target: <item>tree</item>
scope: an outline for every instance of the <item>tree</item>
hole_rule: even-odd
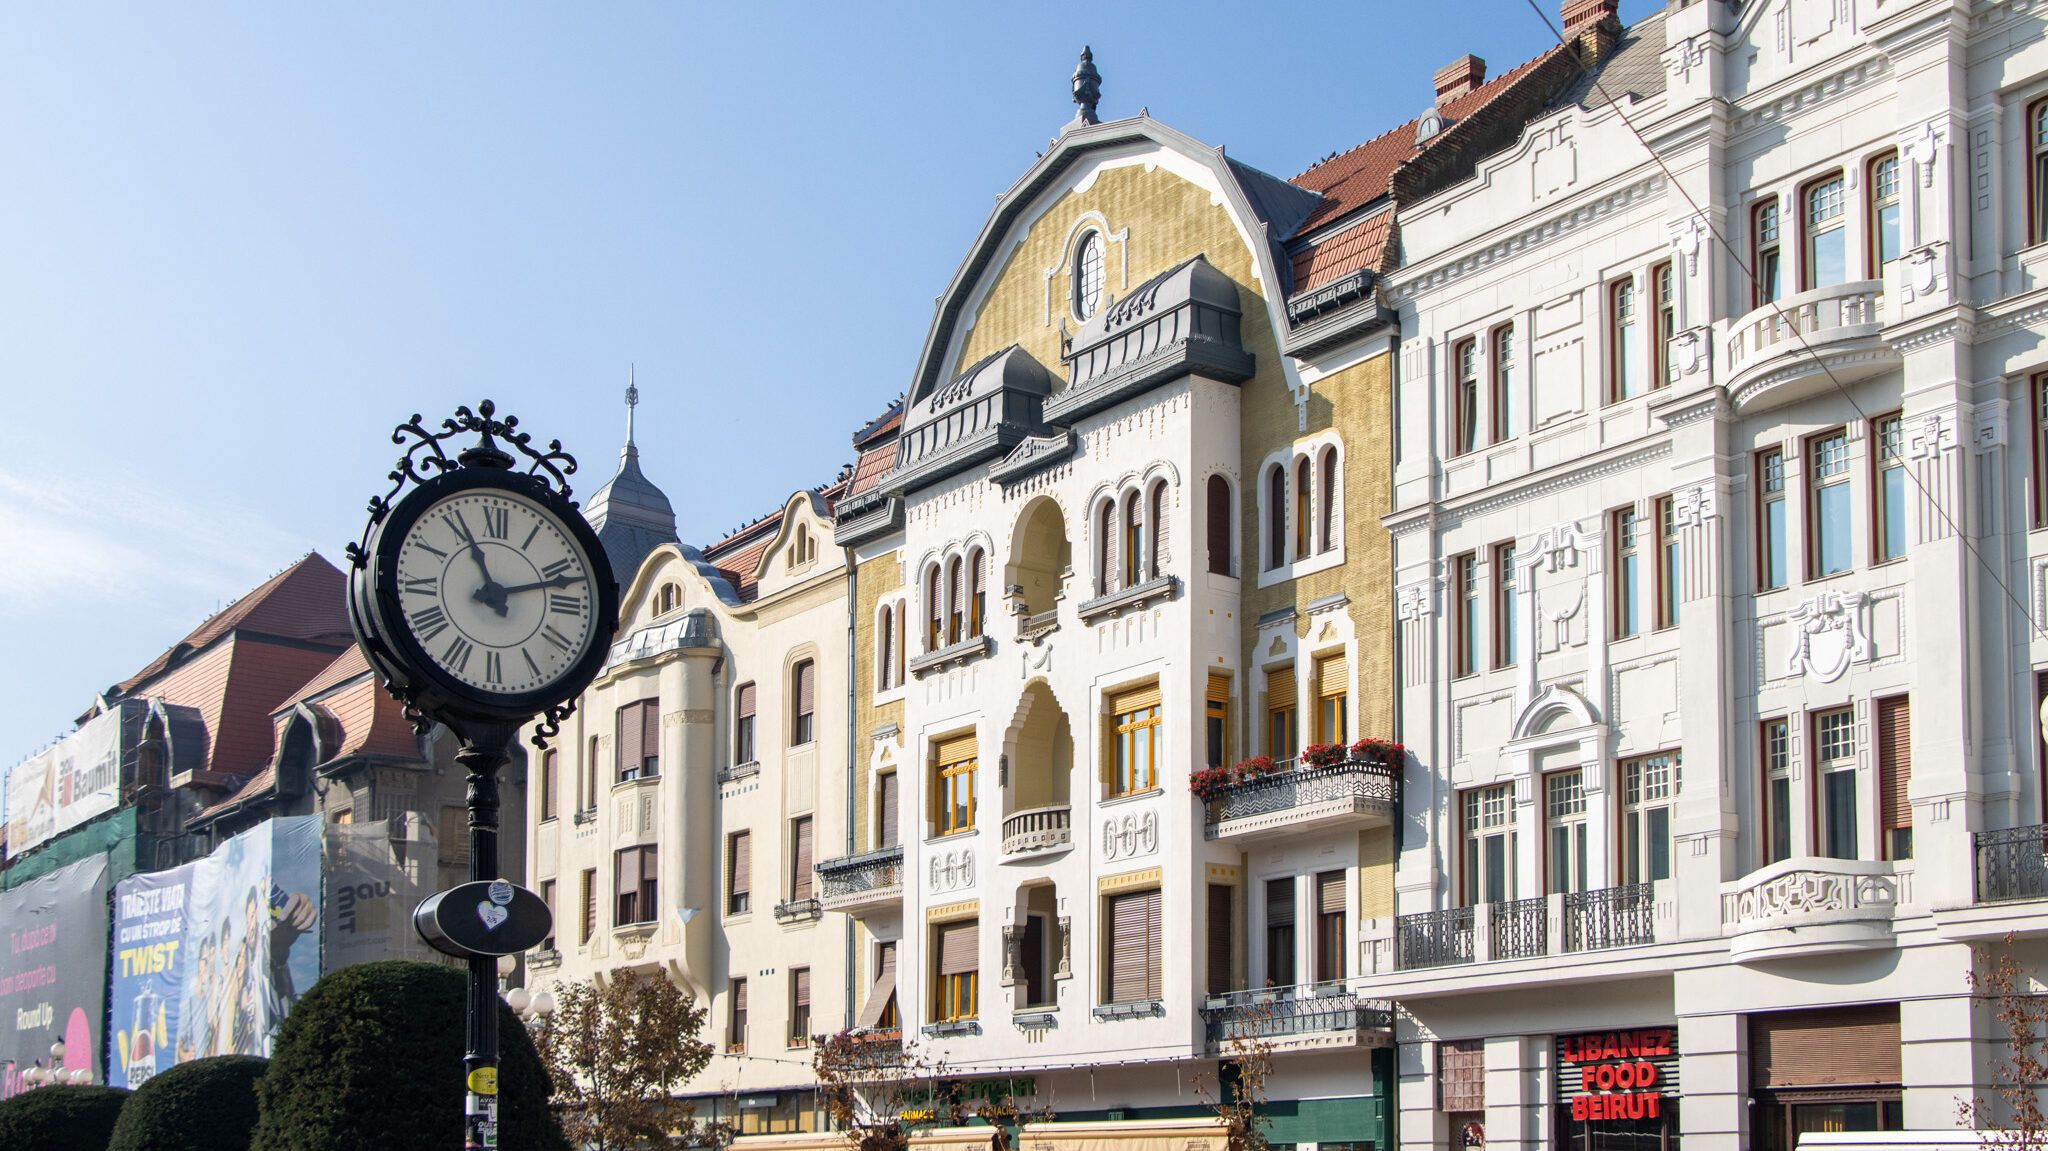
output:
[[[251,1151],[388,1151],[462,1146],[467,985],[464,971],[428,962],[388,960],[353,965],[322,978],[299,1000],[285,1020],[268,1069],[258,1086],[259,1119]],[[498,1023],[500,1054],[498,1068],[499,1146],[506,1151],[569,1151],[548,1101],[553,1091],[531,1040],[512,1010],[500,1003]]]
[[[2040,1092],[2048,1077],[2048,997],[2032,993],[2032,974],[2012,956],[2013,935],[2007,934],[2000,949],[1972,948],[1974,963],[1968,977],[1972,991],[1995,1009],[1995,1017],[2006,1031],[2004,1052],[1990,1063],[1990,1082],[2003,1107],[1982,1096],[1957,1102],[1959,1124],[1980,1130],[1985,1148],[2034,1151],[2048,1147],[2048,1111],[2044,1111]]]
[[[129,1091],[102,1086],[58,1085],[35,1088],[0,1102],[0,1149],[7,1151],[101,1151],[106,1147]]]
[[[966,1084],[948,1080],[944,1064],[904,1050],[897,1032],[842,1031],[834,1035],[815,1037],[813,1059],[820,1103],[832,1126],[844,1132],[853,1151],[905,1151],[913,1129],[962,1126],[975,1119],[994,1128],[997,1147],[1006,1151],[1017,1146],[1016,1136],[1027,1123],[1052,1121],[1057,1116],[1050,1109],[1020,1102],[1022,1080],[977,1080]]]
[[[579,1146],[593,1145],[601,1151],[676,1145],[699,1138],[693,1107],[674,1093],[708,1064],[713,1047],[696,1038],[708,1012],[665,977],[624,972],[613,977],[605,987],[574,983],[559,991],[558,1006],[536,1037],[541,1059],[552,1077],[565,1131]]]
[[[1260,1107],[1266,1100],[1265,1087],[1273,1072],[1272,1043],[1263,1036],[1272,1011],[1269,1003],[1253,1010],[1226,1044],[1226,1053],[1213,1077],[1205,1072],[1192,1078],[1197,1094],[1228,1127],[1228,1151],[1268,1151],[1266,1132],[1269,1120]]]
[[[213,1151],[223,1148],[247,1148],[258,1119],[256,1085],[267,1069],[268,1061],[253,1056],[227,1055],[200,1059],[177,1065],[147,1080],[126,1100],[109,1144],[109,1151]]]

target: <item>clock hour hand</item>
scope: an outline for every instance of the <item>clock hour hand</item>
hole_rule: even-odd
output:
[[[501,596],[512,593],[548,588],[560,588],[572,586],[579,579],[569,576],[559,576],[550,579],[518,585],[500,586],[496,589]]]
[[[472,595],[473,600],[485,604],[502,617],[506,615],[508,610],[505,601],[505,589],[495,581],[489,573],[485,556],[480,547],[472,537],[466,537],[469,552],[477,565],[484,582]]]

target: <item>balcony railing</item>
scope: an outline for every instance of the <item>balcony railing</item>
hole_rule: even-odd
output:
[[[819,879],[821,901],[826,909],[838,911],[875,904],[894,902],[901,897],[904,849],[899,845],[819,863],[814,867]]]
[[[1391,1036],[1393,1010],[1391,1001],[1363,999],[1343,981],[1270,990],[1241,991],[1210,998],[1202,1010],[1209,1044],[1220,1045],[1236,1040],[1270,1040],[1358,1032],[1357,1041],[1365,1040],[1367,1032]]]
[[[1397,968],[1405,970],[1437,967],[1473,962],[1475,908],[1459,907],[1396,917],[1394,939]]]
[[[1721,900],[1721,931],[1729,940],[1729,958],[1738,962],[1896,945],[1892,920],[1899,906],[1910,902],[1911,869],[1901,870],[1891,862],[1810,857],[1800,857],[1777,862],[1723,886]]]
[[[1070,807],[1066,803],[1019,811],[1004,820],[1002,852],[1007,856],[1062,850],[1071,846]]]
[[[1562,897],[1564,951],[1575,952],[1648,944],[1655,941],[1654,918],[1654,883],[1642,883],[1567,894]]]
[[[1851,281],[1803,292],[1754,310],[1733,322],[1727,330],[1725,366],[1738,407],[1746,406],[1766,391],[1774,392],[1815,375],[1839,374],[1864,375],[1898,362],[1898,353],[1881,339],[1885,307],[1884,280]],[[1858,353],[1845,360],[1836,353]],[[1842,362],[1830,365],[1831,356]]]
[[[1975,832],[1976,899],[1979,903],[2048,898],[2048,824]]]
[[[1543,897],[1492,904],[1490,908],[1489,931],[1492,958],[1500,959],[1539,957],[1548,954],[1548,900]]]
[[[1209,799],[1204,838],[1213,839],[1329,821],[1391,822],[1400,808],[1402,781],[1398,765],[1353,760],[1326,767],[1306,767],[1278,771],[1224,786]]]
[[[815,898],[805,898],[779,903],[774,907],[774,917],[779,924],[786,924],[814,921],[822,918],[824,908],[820,900]]]

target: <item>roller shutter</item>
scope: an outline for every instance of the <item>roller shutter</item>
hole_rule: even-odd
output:
[[[1902,1082],[1899,1010],[1897,1004],[1876,1004],[1834,1009],[1765,1013],[1749,1017],[1754,1086],[1762,1088],[1897,1084]]]
[[[948,975],[974,973],[978,970],[978,920],[946,925],[940,929],[938,945],[939,975]]]

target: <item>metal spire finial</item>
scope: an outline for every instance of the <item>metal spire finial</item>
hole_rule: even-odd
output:
[[[625,394],[625,400],[628,411],[626,443],[628,448],[634,447],[634,410],[637,405],[639,397],[636,381],[636,366],[629,364],[629,386]]]
[[[1072,100],[1081,107],[1076,118],[1082,124],[1095,124],[1100,123],[1096,108],[1100,98],[1101,75],[1093,63],[1092,48],[1084,46],[1079,65],[1072,76]]]

